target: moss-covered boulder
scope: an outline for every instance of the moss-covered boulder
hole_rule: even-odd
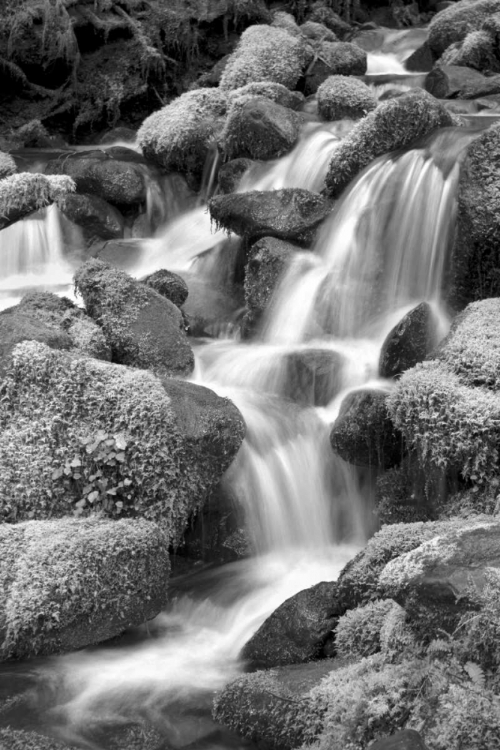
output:
[[[302,663],[324,656],[325,650],[332,646],[333,632],[339,617],[342,613],[336,599],[336,583],[323,582],[302,591],[288,599],[270,615],[243,648],[240,656],[254,668],[258,669]]]
[[[96,195],[70,193],[58,201],[58,207],[69,220],[81,228],[85,242],[90,246],[96,241],[122,238],[124,231],[124,219],[120,212],[106,201]]]
[[[471,68],[481,71],[496,72],[500,72],[500,61],[496,54],[495,38],[485,30],[483,29],[468,34],[462,42],[457,42],[451,45],[447,49],[440,58],[440,63],[447,65],[465,66]]]
[[[206,159],[212,144],[214,144],[222,128],[227,109],[227,98],[224,92],[217,89],[198,89],[184,94],[146,119],[139,130],[137,138],[145,156],[168,171],[177,171],[197,179],[201,177]]]
[[[306,95],[314,94],[325,80],[332,75],[352,76],[365,75],[367,68],[367,57],[366,52],[355,44],[344,42],[326,42],[320,44],[314,61],[308,70],[306,77],[305,90]]]
[[[322,24],[335,33],[341,39],[352,33],[352,28],[349,23],[345,20],[328,5],[322,0],[315,0],[308,10],[305,21],[309,21]]]
[[[335,42],[339,41],[335,33],[325,25],[316,21],[309,20],[300,25],[300,32],[308,39],[315,43],[330,42]]]
[[[479,30],[488,16],[500,11],[500,0],[476,0],[472,3],[467,0],[460,0],[439,13],[433,18],[429,27],[428,43],[433,52],[439,57],[450,45],[463,40],[472,31]]]
[[[164,269],[161,269],[141,279],[141,281],[169,300],[178,307],[180,308],[186,300],[188,296],[188,286],[182,277],[175,273]]]
[[[270,191],[253,191],[214,197],[209,204],[209,210],[212,218],[218,226],[254,241],[267,236],[296,243],[301,246],[310,246],[320,225],[330,213],[333,206],[329,199],[304,189],[292,188]]]
[[[15,525],[5,524],[0,525],[0,577],[5,597],[0,605],[2,626],[0,656],[5,659],[79,648],[106,640],[157,615],[167,600],[167,585],[169,570],[168,540],[158,527],[147,521],[84,519],[66,518],[52,521],[31,521]]]
[[[497,271],[500,261],[500,218],[498,210],[498,198],[500,191],[500,126],[495,123],[470,144],[461,169],[458,190],[458,206],[457,228],[452,258],[449,300],[453,306],[460,308],[475,300],[491,297],[500,296],[500,277]]]
[[[237,98],[231,106],[225,126],[221,136],[222,149],[229,158],[243,157],[266,160],[277,158],[289,152],[297,142],[300,130],[300,118],[295,112],[262,96],[247,96]]]
[[[242,35],[237,47],[230,57],[221,77],[220,86],[221,90],[231,90],[240,88],[249,83],[267,81],[279,83],[290,89],[294,89],[301,75],[305,60],[305,45],[302,39],[293,36],[284,29],[265,25],[250,26]]]
[[[453,125],[452,117],[439,102],[428,94],[420,90],[415,90],[396,98],[382,103],[357,124],[334,152],[331,160],[326,178],[326,190],[328,194],[337,197],[354,177],[372,161],[377,157],[394,150],[408,147],[416,140],[428,134],[437,128]]]
[[[392,617],[395,610],[400,614],[401,608],[393,599],[380,599],[360,606],[345,612],[338,620],[335,630],[335,646],[338,655],[342,657],[354,656],[359,657],[369,656],[379,652],[383,649],[384,641],[383,630],[389,617]]]
[[[242,87],[229,93],[231,103],[242,97],[264,97],[282,106],[296,111],[301,109],[304,103],[305,99],[304,95],[297,91],[292,91],[282,84],[269,81],[250,82]]]
[[[357,79],[345,76],[338,75],[328,77],[319,87],[317,92],[318,112],[324,120],[333,121],[346,118],[353,119],[358,119],[363,117],[377,106],[377,99],[372,90],[364,83]]]
[[[365,466],[376,466],[387,468],[397,463],[401,460],[403,449],[401,436],[394,427],[388,412],[386,404],[387,394],[380,390],[362,389],[351,393],[343,400],[339,414],[332,428],[330,440],[333,449],[341,458],[350,463]]]
[[[10,224],[21,219],[27,215],[57,201],[75,190],[75,184],[71,178],[64,175],[48,177],[44,175],[35,173],[17,173],[6,177],[0,181],[0,229],[4,228]]]
[[[218,180],[219,192],[223,194],[232,193],[236,191],[243,177],[252,167],[255,163],[253,160],[245,158],[239,158],[230,161],[223,165],[221,167],[218,174]]]
[[[94,258],[81,266],[75,275],[75,287],[82,296],[88,314],[100,325],[111,348],[113,361],[123,364],[169,374],[187,374],[193,369],[194,358],[184,330],[182,315],[175,305],[148,286],[136,281],[125,273]]]
[[[397,377],[427,357],[435,342],[435,321],[431,306],[426,302],[422,302],[405,315],[401,321],[389,332],[382,346],[379,362],[379,373],[381,378],[392,378]]]
[[[0,151],[0,179],[3,179],[12,175],[17,172],[17,167],[15,162],[13,158],[8,154]]]
[[[113,147],[108,149],[65,154],[59,158],[50,161],[45,168],[45,174],[50,175],[68,174],[74,181],[78,192],[93,195],[116,206],[130,206],[145,202],[147,190],[146,183],[144,159],[133,150],[123,147]]]
[[[73,513],[83,514],[104,513],[110,517],[141,516],[158,521],[173,544],[179,540],[191,516],[202,504],[236,455],[244,436],[244,423],[236,407],[207,388],[169,378],[159,379],[149,372],[56,351],[36,342],[25,342],[15,347],[8,375],[3,379],[0,406],[0,519],[8,522],[61,516]]]
[[[311,348],[307,347],[287,354],[285,359],[286,365],[286,372],[283,390],[283,395],[298,403],[311,406],[325,406],[329,404],[340,390],[342,379],[342,371],[345,364],[345,358],[338,352],[331,349]]]

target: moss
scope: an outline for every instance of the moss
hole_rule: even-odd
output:
[[[244,157],[260,160],[265,160],[277,158],[289,152],[298,140],[300,129],[300,119],[296,113],[276,103],[265,97],[247,95],[236,98],[231,105],[226,123],[221,135],[221,143],[225,154],[230,158]]]
[[[4,750],[72,750],[72,748],[65,744],[64,745],[53,739],[33,732],[21,730],[16,730],[8,728],[0,728],[0,747]]]
[[[273,15],[271,26],[277,28],[282,29],[292,36],[297,37],[301,37],[301,32],[293,15],[290,13],[283,11],[275,11]]]
[[[434,97],[420,90],[415,90],[401,96],[382,103],[357,124],[335,151],[329,165],[326,181],[326,192],[334,197],[338,196],[354,177],[377,157],[394,150],[410,146],[413,142],[440,127],[452,125],[451,116]]]
[[[354,656],[362,657],[377,653],[381,650],[381,632],[387,618],[394,608],[401,609],[392,599],[380,599],[380,600],[361,606],[349,611],[340,617],[335,632],[335,640],[337,652],[341,657]]]
[[[434,53],[439,56],[453,43],[462,41],[469,32],[480,29],[484,21],[492,14],[500,10],[500,0],[478,0],[472,3],[467,0],[461,0],[440,12],[433,18],[429,27],[429,45]]]
[[[295,91],[291,91],[281,84],[269,81],[263,81],[249,83],[242,87],[235,90],[230,93],[230,99],[232,103],[241,97],[255,96],[264,97],[282,106],[295,110],[300,110],[305,100],[302,93]]]
[[[251,82],[269,81],[282,84],[290,89],[294,88],[302,72],[305,51],[303,42],[295,38],[282,29],[262,25],[250,26],[242,35],[239,44],[229,59],[221,78],[220,86],[221,90],[231,90],[240,88]]]
[[[348,76],[330,76],[319,87],[317,93],[319,113],[324,120],[337,120],[345,118],[356,119],[363,117],[377,106],[377,100],[370,88],[361,81]]]
[[[461,43],[457,42],[449,47],[443,54],[440,60],[440,64],[463,66],[481,71],[494,71],[498,72],[500,69],[500,61],[496,58],[495,51],[495,42],[492,36],[486,31],[482,30],[470,32]]]
[[[0,228],[56,201],[69,192],[73,192],[76,188],[75,184],[71,178],[64,175],[50,176],[34,173],[20,173],[11,175],[0,181]]]
[[[309,20],[300,26],[300,30],[304,36],[316,42],[330,41],[331,42],[338,41],[338,39],[334,32],[324,25],[324,24]]]
[[[17,167],[13,158],[8,154],[0,151],[0,180],[10,176],[17,172]]]
[[[190,174],[201,175],[210,146],[214,143],[227,109],[227,99],[225,94],[217,89],[198,89],[184,94],[159,111],[153,114],[144,121],[137,135],[138,142],[146,157],[158,163],[168,171],[178,171]]]
[[[28,522],[15,525],[3,524],[0,528],[0,544],[2,549],[1,576],[6,597],[2,604],[3,640],[0,653],[3,659],[51,652],[98,642],[155,616],[166,602],[166,588],[169,566],[166,536],[150,522],[124,520],[113,522],[95,518]]]
[[[375,499],[378,519],[381,524],[408,523],[433,520],[437,518],[439,505],[447,489],[443,472],[437,469],[433,472],[427,467],[423,470],[416,454],[411,453],[402,460],[401,464],[382,473],[376,479],[376,495]]]

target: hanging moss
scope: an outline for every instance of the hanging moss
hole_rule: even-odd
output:
[[[30,173],[20,173],[11,175],[0,181],[0,229],[28,214],[55,202],[69,192],[73,192],[76,188],[75,184],[71,178],[65,175],[53,176],[46,176],[42,174]]]

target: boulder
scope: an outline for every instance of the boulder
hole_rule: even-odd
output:
[[[146,285],[136,281],[125,273],[97,259],[92,259],[83,264],[75,274],[75,287],[82,296],[87,312],[102,328],[107,341],[111,348],[113,361],[123,364],[167,374],[187,374],[193,369],[194,358],[183,327],[182,315],[174,304]]]
[[[496,522],[472,522],[440,535],[388,563],[379,577],[379,585],[383,591],[405,607],[414,630],[425,638],[439,637],[439,631],[453,632],[463,614],[476,608],[476,594],[486,586],[488,571],[492,570],[500,579],[500,524]]]
[[[496,54],[496,47],[494,37],[484,30],[470,32],[463,41],[450,45],[440,58],[440,64],[447,65],[464,66],[484,72],[500,72],[500,61]]]
[[[227,110],[227,98],[224,91],[203,88],[187,92],[147,118],[142,124],[137,136],[137,140],[147,158],[158,164],[167,171],[178,171],[193,179],[201,179],[206,159],[212,145],[221,131]]]
[[[239,412],[230,401],[203,387],[169,378],[158,379],[152,373],[53,350],[39,343],[26,341],[16,347],[3,387],[8,398],[0,402],[0,520],[10,522],[23,520],[53,518],[75,513],[85,516],[100,513],[111,517],[142,516],[159,522],[171,543],[176,544],[184,533],[189,518],[202,504],[236,455],[244,436],[244,423]]]
[[[143,203],[146,199],[146,172],[144,159],[131,149],[115,147],[106,149],[65,154],[60,158],[49,161],[45,169],[45,175],[68,175],[75,181],[77,192],[94,195],[110,203],[114,206],[128,206]]]
[[[141,279],[142,282],[169,300],[175,305],[180,308],[186,300],[188,296],[188,286],[182,277],[175,273],[164,269],[161,269]]]
[[[392,423],[386,405],[387,393],[380,390],[362,389],[349,393],[342,402],[339,414],[332,428],[330,440],[333,449],[343,460],[356,465],[389,468],[401,460],[403,449],[401,436]]]
[[[298,403],[311,406],[327,406],[340,390],[342,371],[345,361],[343,356],[337,352],[329,349],[318,349],[309,348],[289,353],[286,357],[286,380],[284,388],[284,395]]]
[[[336,597],[336,584],[324,582],[302,591],[288,599],[270,615],[243,648],[240,657],[248,662],[253,669],[259,669],[307,662],[325,655],[324,651],[333,640],[333,631],[341,613]]]
[[[75,184],[71,178],[65,175],[50,177],[35,173],[20,173],[7,176],[0,180],[0,230],[21,219],[25,216],[59,200],[75,190]]]
[[[218,178],[219,192],[223,194],[232,193],[236,191],[242,178],[252,167],[255,163],[253,160],[245,158],[238,158],[228,162],[221,167],[219,171]]]
[[[434,96],[440,99],[473,99],[487,95],[495,94],[500,92],[500,75],[487,77],[475,69],[457,65],[436,65],[428,75],[425,82],[426,90]]]
[[[2,660],[75,649],[98,643],[118,635],[125,630],[155,617],[166,603],[169,562],[167,538],[155,524],[141,520],[110,521],[96,518],[90,519],[63,518],[49,521],[30,521],[13,525],[4,523],[0,527],[0,575],[4,596],[0,609],[2,624],[0,654]]]
[[[397,98],[384,102],[360,121],[335,150],[331,159],[326,179],[326,194],[336,197],[342,192],[352,179],[377,157],[394,150],[409,147],[413,142],[438,128],[452,125],[453,121],[451,116],[441,104],[428,94],[420,90],[414,90]]]
[[[305,44],[302,37],[298,38],[293,36],[283,29],[264,25],[255,25],[248,28],[244,31],[236,48],[230,57],[221,77],[220,86],[221,90],[226,91],[237,89],[249,83],[267,81],[279,83],[293,90],[300,78],[305,61]]]
[[[322,83],[330,76],[334,75],[351,76],[360,76],[365,74],[367,69],[367,57],[366,52],[356,45],[346,42],[323,42],[319,47],[315,60],[309,69],[306,75],[305,91],[306,95],[314,94]]]
[[[425,41],[422,45],[415,50],[405,61],[404,64],[406,69],[411,72],[430,72],[434,66],[436,58],[429,46],[428,41]]]
[[[315,43],[330,42],[337,42],[339,41],[335,33],[324,24],[309,20],[302,24],[300,28],[301,33],[308,39]]]
[[[383,737],[375,741],[369,746],[368,750],[429,750],[421,736],[415,729],[405,729],[399,731],[392,735]]]
[[[392,378],[397,377],[407,370],[425,359],[435,344],[435,320],[429,303],[422,302],[405,315],[402,319],[388,334],[382,346],[379,362],[379,375],[383,378]]]
[[[353,119],[358,119],[363,117],[377,106],[377,99],[372,90],[363,82],[355,78],[337,75],[328,77],[319,87],[317,93],[318,111],[323,120],[332,121],[346,118]]]
[[[91,245],[97,240],[106,240],[122,238],[124,230],[124,219],[120,212],[104,200],[94,195],[84,194],[68,194],[58,201],[58,206],[62,213],[72,222],[81,228],[87,245]]]
[[[282,84],[269,81],[258,81],[249,83],[242,87],[229,93],[232,102],[242,97],[264,97],[277,104],[295,111],[301,110],[305,102],[305,98],[303,94],[297,91],[292,91]]]
[[[500,277],[496,270],[500,264],[500,220],[497,197],[500,186],[500,172],[497,167],[500,156],[500,124],[494,124],[471,143],[461,168],[458,189],[458,206],[457,227],[452,255],[450,281],[448,299],[451,305],[458,309],[462,308],[468,303],[478,299],[500,296]]]
[[[209,204],[210,215],[218,226],[254,241],[268,236],[296,243],[301,246],[309,246],[313,241],[320,225],[332,210],[332,204],[329,199],[303,189],[293,188],[270,191],[252,191],[240,194],[232,194],[214,197]]]
[[[222,147],[225,153],[230,158],[245,157],[252,159],[260,159],[267,160],[277,158],[289,152],[297,142],[300,130],[300,118],[296,113],[262,96],[246,96],[237,98],[231,106],[221,138]]]
[[[313,3],[307,16],[307,21],[309,21],[322,24],[335,33],[339,38],[343,38],[352,32],[352,27],[328,6],[321,0]]]
[[[265,237],[252,246],[249,259],[245,271],[245,283],[244,281],[246,311],[243,326],[244,330],[247,335],[255,331],[270,303],[276,288],[284,274],[290,262],[297,250],[295,246],[281,240],[270,237]]]
[[[428,42],[431,49],[438,58],[451,44],[462,41],[472,31],[479,30],[486,19],[494,13],[500,11],[500,0],[477,0],[473,2],[466,0],[460,0],[436,15],[432,20],[429,26],[429,33]]]

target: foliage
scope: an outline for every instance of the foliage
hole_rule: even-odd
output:
[[[304,63],[305,47],[303,41],[292,36],[283,29],[260,25],[250,26],[242,35],[237,47],[229,59],[220,81],[220,89],[225,90],[232,90],[240,88],[251,82],[271,81],[276,83],[280,83],[290,89],[294,88],[301,74]]]
[[[50,176],[34,173],[18,173],[10,176],[0,181],[0,218],[7,218],[15,214],[16,218],[44,207],[56,201],[69,192],[75,191],[76,187],[72,179],[64,175]]]
[[[338,656],[368,656],[381,650],[381,632],[387,618],[395,607],[401,609],[392,599],[381,599],[348,611],[339,620],[335,632],[335,640]]]
[[[372,90],[364,83],[356,78],[338,75],[328,77],[319,87],[317,93],[319,114],[326,120],[337,120],[345,118],[357,119],[363,117],[377,106],[377,100]]]
[[[17,172],[17,168],[14,159],[8,154],[0,151],[0,180],[10,176]]]

